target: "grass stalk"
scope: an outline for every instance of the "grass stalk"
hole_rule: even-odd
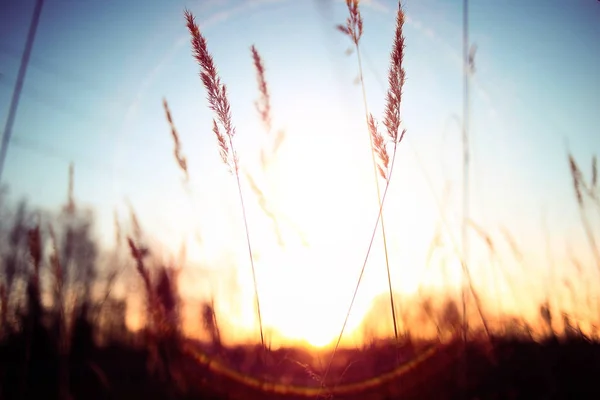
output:
[[[399,2],[397,14],[395,36],[391,53],[390,67],[388,77],[389,86],[386,96],[386,105],[384,122],[390,141],[394,144],[390,164],[390,158],[382,134],[378,131],[376,123],[372,115],[366,116],[373,149],[373,153],[377,153],[380,162],[376,166],[376,171],[387,181],[380,204],[378,214],[358,280],[352,298],[351,302],[334,349],[322,378],[320,392],[325,385],[327,376],[330,370],[342,337],[363,276],[380,220],[381,220],[385,201],[391,181],[396,158],[398,145],[403,139],[406,132],[405,128],[400,131],[401,119],[401,106],[402,90],[405,80],[405,72],[403,68],[404,48],[403,26],[405,18],[401,3]],[[347,1],[351,16],[348,20],[348,27],[341,26],[337,28],[352,37],[355,43],[358,43],[358,39],[362,31],[362,19],[357,17],[358,13],[357,1]],[[353,23],[353,19],[358,20]]]
[[[591,194],[587,184],[585,183],[583,175],[579,167],[572,154],[569,151],[568,156],[570,171],[576,196],[580,217],[585,234],[598,271],[600,272],[600,254],[595,237],[585,210],[585,204],[583,196],[583,193]],[[595,187],[596,178],[596,174],[593,174],[592,183]],[[594,171],[597,168],[593,168]]]
[[[367,127],[370,128],[369,111],[363,72],[362,61],[359,43],[362,35],[363,25],[362,18],[358,4],[358,0],[347,0],[346,2],[350,15],[345,26],[341,25],[336,28],[349,36],[352,40],[354,44],[357,58],[359,73],[359,79],[361,86],[363,105]],[[381,215],[381,229],[385,259],[391,310],[395,341],[399,346],[399,338],[393,293],[391,279],[391,274],[389,264],[389,258],[385,228],[384,217]],[[379,177],[375,146],[369,133],[369,139],[375,184],[378,204],[381,209],[382,205],[382,199],[379,181]],[[371,129],[366,132],[370,133]]]
[[[209,108],[215,113],[216,119],[213,119],[213,131],[216,135],[222,160],[229,168],[231,173],[235,175],[245,229],[246,241],[251,267],[256,301],[257,313],[259,323],[261,344],[264,351],[265,347],[262,320],[256,275],[244,200],[239,173],[239,160],[233,142],[235,131],[231,118],[230,104],[227,95],[226,86],[222,83],[211,55],[208,51],[206,41],[195,21],[195,18],[190,11],[186,10],[185,15],[188,30],[191,36],[191,43],[194,57],[198,63],[201,70],[200,74],[203,84],[207,91],[208,96]]]
[[[461,239],[463,264],[465,269],[467,269],[469,259],[468,255],[469,251],[468,240],[469,202],[469,194],[470,190],[469,185],[469,118],[469,70],[468,49],[469,45],[468,32],[468,0],[464,0],[463,5],[463,78],[464,80],[462,134],[463,158],[463,183],[462,226]],[[463,341],[466,345],[468,327],[466,303],[466,289],[464,280],[469,278],[467,273],[463,275],[462,296],[461,294],[462,302],[463,326],[462,331]]]
[[[350,305],[345,317],[343,325],[332,354],[322,378],[321,384],[321,388],[325,386],[325,381],[331,368],[333,361],[340,344],[344,332],[361,282],[372,247],[379,223],[381,219],[383,208],[388,191],[390,182],[388,179],[383,193],[382,200],[374,228],[371,237],[367,250],[367,253],[365,257],[357,283],[355,287]],[[393,152],[392,159],[389,171],[390,178],[392,174],[396,156],[397,144],[395,144]]]

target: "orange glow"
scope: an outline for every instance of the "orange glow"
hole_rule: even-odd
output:
[[[351,116],[329,106],[326,100],[305,94],[312,101],[310,109],[285,108],[283,114],[285,138],[271,165],[265,171],[260,167],[258,143],[266,141],[258,121],[244,121],[239,124],[241,165],[252,181],[242,174],[242,189],[244,193],[257,276],[264,331],[271,346],[300,345],[324,348],[333,346],[338,339],[367,250],[378,209],[366,127],[361,113]],[[205,299],[214,294],[223,342],[232,343],[258,342],[259,338],[253,283],[234,178],[219,161],[215,145],[212,171],[198,176],[191,170],[190,191],[164,193],[146,206],[150,212],[139,212],[149,232],[156,233],[158,241],[175,254],[185,241],[188,257],[180,285],[184,298]],[[408,325],[414,334],[435,336],[435,329],[419,307],[419,292],[431,293],[438,304],[442,294],[451,293],[456,300],[462,277],[462,268],[454,248],[460,244],[460,224],[455,211],[459,208],[458,193],[454,192],[448,204],[443,205],[448,226],[442,229],[442,243],[432,252],[430,265],[425,265],[440,213],[411,153],[403,148],[399,155],[384,213],[393,288],[396,297],[399,326]],[[539,305],[544,297],[545,269],[543,251],[527,254],[527,272],[504,247],[501,261],[492,263],[484,242],[473,233],[471,241],[471,272],[487,315],[493,320],[504,313],[526,316],[534,326],[539,325]],[[374,336],[385,337],[393,335],[384,255],[380,230],[376,235],[366,269],[341,342],[345,346],[360,345]],[[202,336],[198,310],[190,310],[185,315],[184,330],[193,336]],[[470,299],[469,316],[478,324],[478,315]],[[209,277],[193,272],[197,266],[212,271]],[[222,282],[230,270],[235,272],[233,281]],[[562,292],[560,296],[563,308],[570,296]],[[136,318],[130,317],[131,326],[141,324]],[[384,298],[385,307],[375,307]],[[502,241],[500,233],[494,239]]]

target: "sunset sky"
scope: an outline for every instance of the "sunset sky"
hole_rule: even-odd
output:
[[[352,43],[333,27],[345,21],[348,12],[343,0],[217,0],[189,1],[45,0],[2,180],[14,198],[25,196],[34,204],[52,209],[66,202],[68,164],[75,163],[75,199],[96,209],[100,240],[109,247],[113,240],[113,210],[117,208],[123,221],[127,219],[126,198],[133,204],[145,230],[172,252],[186,241],[191,259],[211,268],[235,268],[242,288],[240,296],[251,296],[250,275],[235,183],[220,161],[198,68],[192,57],[183,14],[185,7],[194,13],[223,80],[228,87],[242,166],[257,180],[276,215],[285,246],[278,245],[271,221],[264,216],[247,183],[244,187],[249,208],[266,318],[288,334],[302,331],[304,323],[318,309],[324,331],[310,340],[327,341],[339,328],[352,293],[377,214],[370,155],[355,54],[345,54]],[[569,245],[586,264],[591,278],[598,279],[581,227],[566,159],[567,148],[571,150],[589,177],[591,155],[600,153],[600,4],[595,0],[476,0],[470,6],[470,41],[477,45],[471,102],[472,176],[471,217],[501,244],[505,269],[518,273],[499,228],[508,228],[526,254],[530,276],[547,277],[547,246],[558,264],[563,262]],[[461,206],[462,2],[447,0],[406,0],[405,63],[407,78],[403,100],[403,118],[408,136],[400,147],[385,214],[396,290],[413,294],[422,280],[433,286],[458,280],[458,264],[451,261],[449,276],[424,270],[426,256],[443,208],[451,233],[446,232],[446,253],[452,254],[451,237],[458,241]],[[365,82],[370,111],[381,122],[397,2],[386,0],[361,1],[365,32],[361,42]],[[0,1],[0,108],[4,125],[35,1]],[[253,103],[259,97],[249,48],[254,43],[263,58],[272,99],[274,127],[287,135],[276,163],[268,173],[261,176],[257,154],[265,136]],[[376,241],[356,310],[358,318],[369,310],[371,300],[387,288],[380,241]],[[189,192],[184,191],[162,105],[163,96],[169,103],[191,169]],[[473,233],[473,270],[483,286],[490,287],[489,256],[482,241]],[[290,298],[286,314],[275,310],[278,300]],[[182,289],[193,296],[198,287],[190,284]],[[559,266],[559,274],[572,275],[572,268]],[[332,281],[342,289],[331,296]],[[310,299],[295,287],[315,293]]]

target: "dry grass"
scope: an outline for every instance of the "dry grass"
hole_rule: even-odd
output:
[[[346,0],[347,5],[349,12],[349,16],[346,21],[346,25],[337,25],[336,28],[343,33],[350,37],[350,38],[357,47],[363,32],[363,22],[358,5],[359,5],[359,0]]]
[[[240,180],[239,167],[239,160],[234,145],[235,128],[232,123],[231,112],[226,87],[221,81],[212,57],[208,51],[206,39],[202,35],[193,15],[186,9],[185,14],[187,25],[191,38],[191,43],[194,57],[200,67],[200,76],[208,95],[209,108],[215,113],[216,119],[213,119],[213,131],[217,137],[220,153],[223,161],[235,176],[237,185],[245,231],[248,251],[252,272],[256,303],[257,313],[260,330],[261,346],[265,347],[260,303],[253,255],[246,213]],[[224,134],[219,127],[219,123],[223,129]]]
[[[363,21],[358,0],[346,0],[349,15],[344,26],[339,24],[336,28],[352,40],[356,51],[359,73],[359,81],[361,85],[364,110],[368,130],[374,177],[379,208],[383,209],[383,201],[379,184],[378,175],[385,179],[388,186],[391,173],[388,169],[390,159],[383,136],[378,132],[376,121],[369,112],[365,84],[364,84],[361,54],[359,45],[363,32]],[[404,40],[402,32],[404,20],[404,15],[402,11],[401,2],[399,2],[399,6],[396,24],[395,38],[393,44],[388,82],[390,86],[388,90],[385,121],[388,128],[388,133],[394,144],[394,156],[395,158],[396,147],[399,142],[398,131],[400,124],[400,106],[404,73],[402,66],[404,47]],[[381,227],[390,301],[392,322],[396,341],[399,345],[399,337],[396,316],[395,303],[393,295],[384,217],[380,215]],[[394,127],[387,124],[389,117],[395,117],[397,124],[393,133]],[[400,70],[403,79],[398,79],[396,75]],[[393,98],[390,93],[399,94]],[[392,115],[390,110],[397,112]]]
[[[184,174],[186,182],[189,180],[189,176],[187,162],[186,157],[182,155],[182,150],[180,141],[179,136],[177,131],[166,99],[163,99],[163,107],[165,111],[166,117],[169,124],[171,133],[174,143],[174,155],[177,163],[180,168]]]
[[[261,57],[258,51],[253,44],[251,48],[252,57],[257,76],[257,80],[260,97],[256,102],[255,106],[265,127],[266,133],[271,133],[272,126],[270,96],[265,75],[265,68]]]
[[[598,196],[597,181],[597,171],[596,158],[592,158],[592,178],[590,184],[586,181],[582,172],[572,154],[568,153],[569,166],[581,220],[589,246],[597,268],[600,274],[600,249],[597,244],[596,240],[587,212],[586,202],[585,201],[586,197],[595,202],[598,206],[600,211],[600,197]]]
[[[272,136],[272,126],[271,103],[265,72],[265,66],[261,56],[256,47],[251,45],[251,54],[254,67],[256,72],[259,97],[255,104],[256,109],[262,122],[269,141],[267,146],[260,147],[260,161],[263,173],[266,173],[268,169],[275,157],[278,149],[284,137],[283,131],[280,129],[274,138]],[[263,190],[248,170],[244,170],[244,174],[249,185],[252,191],[256,197],[259,205],[264,214],[271,220],[279,246],[284,248],[285,244],[279,222],[275,213],[272,209]]]
[[[380,176],[387,181],[389,172],[388,169],[390,160],[385,141],[382,134],[379,132],[377,124],[375,120],[372,115],[369,115],[368,124],[372,142],[373,147],[377,155],[379,160],[379,164],[377,166]]]
[[[322,379],[321,388],[324,388],[327,376],[330,370],[350,315],[365,269],[379,223],[382,218],[383,207],[390,184],[398,145],[404,137],[405,129],[401,134],[397,133],[400,128],[400,111],[402,88],[404,81],[404,71],[402,66],[404,47],[403,29],[404,19],[404,14],[400,2],[396,19],[395,39],[393,44],[388,81],[390,85],[386,102],[386,123],[389,119],[397,125],[387,124],[389,138],[393,141],[393,148],[389,170],[380,172],[385,172],[386,184],[383,194],[379,202],[379,209],[375,225],[367,251],[350,304],[342,328]],[[358,53],[358,42],[363,31],[362,20],[358,7],[358,1],[347,0],[347,4],[350,14],[346,27],[338,26],[338,29],[350,36],[355,44]],[[375,160],[375,149],[372,144],[376,141],[382,142],[373,118],[367,115],[367,122],[371,137],[373,162],[376,182],[378,184],[377,174],[378,170]],[[386,253],[386,264],[387,268],[390,299],[396,344],[398,346],[399,342],[389,268],[385,238],[385,231],[382,231],[384,239],[384,249]],[[379,151],[384,160],[389,157],[386,147],[381,143]],[[363,84],[363,97],[365,101],[365,111],[367,108]],[[397,75],[402,74],[401,80]],[[400,85],[398,88],[392,85]],[[396,132],[392,131],[395,127]]]
[[[386,135],[381,130],[376,119],[368,110],[363,79],[359,45],[363,32],[363,23],[358,0],[347,0],[349,15],[345,25],[340,25],[336,28],[349,37],[354,45],[357,53],[367,123],[379,200],[379,210],[372,236],[353,297],[336,345],[324,373],[316,372],[314,366],[288,358],[311,380],[320,384],[320,390],[329,394],[335,391],[355,361],[348,362],[345,368],[331,369],[342,336],[359,287],[378,227],[381,221],[396,343],[398,336],[383,224],[383,208],[392,176],[398,145],[403,140],[406,130],[402,129],[402,91],[405,80],[405,72],[403,68],[404,46],[403,27],[405,14],[399,6],[389,71],[385,111],[382,119]],[[130,205],[132,231],[129,236],[123,233],[115,214],[115,240],[118,248],[125,237],[146,297],[146,343],[150,358],[151,378],[158,376],[170,385],[177,385],[178,379],[176,370],[183,363],[175,357],[182,347],[180,319],[180,300],[177,278],[185,257],[183,248],[178,268],[169,268],[163,265],[152,267],[148,261],[150,251],[143,243],[144,234],[134,211]],[[254,286],[261,339],[261,352],[265,349],[259,298],[255,275],[253,256],[240,181],[240,164],[234,145],[235,132],[226,87],[221,81],[205,40],[195,22],[192,14],[186,11],[185,16],[191,40],[194,57],[200,66],[200,75],[208,96],[209,107],[214,113],[212,128],[222,160],[236,178],[245,227],[248,250],[254,281]],[[50,224],[49,235],[51,246],[48,263],[59,329],[57,343],[60,353],[61,398],[69,398],[69,368],[65,361],[73,339],[76,322],[81,316],[86,301],[81,293],[86,291],[74,289],[72,249],[77,239],[76,231],[68,230],[62,244]],[[12,243],[18,244],[16,236],[27,237],[26,298],[29,302],[29,322],[37,324],[42,320],[41,287],[40,276],[44,266],[43,237],[39,223],[32,225],[15,226],[15,237]],[[596,156],[592,160],[591,178],[588,183],[574,158],[569,153],[569,164],[576,198],[588,238],[600,270],[598,249],[586,212],[589,200],[598,204],[598,177]],[[430,298],[425,298],[421,305],[426,317],[432,322],[440,338],[445,330],[456,335],[460,332],[461,316],[456,302],[448,299],[436,311]],[[259,98],[254,105],[268,135],[273,133],[272,105],[265,74],[265,65],[256,47],[252,46],[250,50],[257,77]],[[219,356],[224,357],[221,335],[212,300],[202,308],[202,319]],[[0,307],[2,328],[7,327],[12,285],[11,276],[19,276],[16,267],[14,271],[4,271],[4,281],[0,283]],[[188,180],[188,160],[183,156],[181,143],[167,101],[163,99],[163,105],[174,143],[175,161]],[[281,244],[283,244],[275,214],[269,207],[264,193],[252,176],[242,168],[263,212],[273,221]],[[490,234],[470,220],[469,224],[483,240],[492,255],[497,256],[498,250]],[[283,140],[283,130],[272,138],[270,153],[261,149],[261,161],[264,169]],[[579,326],[571,321],[574,316],[563,314],[564,331],[568,338],[584,337]],[[73,194],[73,166],[70,166],[68,201],[64,211],[72,217],[77,212]],[[118,276],[115,268],[107,275],[106,288],[98,309],[105,303]],[[28,337],[25,369],[30,361],[34,329],[28,324],[22,327]],[[547,303],[540,306],[540,315],[552,332],[553,315]],[[523,264],[523,255],[508,231],[503,231],[516,259]],[[561,281],[569,292],[574,305],[577,300],[575,284],[572,278]],[[340,369],[341,374],[331,387],[326,387],[327,375]],[[484,327],[488,331],[487,322],[483,315],[476,292],[471,285]],[[440,244],[436,233],[426,263],[430,264],[430,253]],[[572,257],[580,280],[584,279],[579,261]],[[379,178],[385,181],[383,196],[379,195]],[[99,376],[104,376],[103,371],[93,366]],[[465,260],[460,259],[465,269]]]

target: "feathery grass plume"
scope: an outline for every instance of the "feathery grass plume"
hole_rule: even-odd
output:
[[[261,341],[263,351],[265,346],[257,282],[246,214],[239,173],[239,160],[233,144],[233,139],[235,135],[235,128],[232,123],[230,105],[227,95],[226,86],[222,83],[211,55],[208,50],[206,41],[195,21],[195,17],[186,9],[184,13],[190,35],[193,55],[200,67],[200,76],[207,93],[209,108],[215,113],[216,117],[213,121],[213,132],[217,135],[221,156],[224,162],[235,175],[245,229],[247,245],[252,272]],[[217,120],[225,132],[223,134],[219,128]]]
[[[271,105],[270,96],[266,80],[264,63],[256,47],[252,44],[251,49],[253,63],[256,71],[258,88],[260,97],[255,103],[256,108],[270,141],[267,149],[263,146],[260,150],[260,163],[263,173],[265,173],[276,155],[279,148],[285,138],[285,134],[283,130],[278,130],[274,138],[270,137],[272,132],[272,126]],[[285,245],[279,224],[275,214],[268,205],[268,202],[263,190],[261,190],[256,181],[248,171],[244,171],[246,178],[250,185],[251,189],[258,198],[259,205],[265,214],[273,223],[279,246],[284,247]]]
[[[68,215],[73,215],[75,211],[74,188],[74,164],[71,162],[69,165],[69,176],[68,197],[66,206],[64,208],[65,213]]]
[[[252,44],[251,49],[253,63],[256,71],[258,88],[260,96],[258,100],[254,103],[265,129],[266,133],[270,136],[272,132],[272,126],[271,103],[268,87],[266,80],[264,63],[256,47]],[[274,138],[271,139],[270,147],[267,152],[263,147],[260,151],[260,161],[263,171],[265,171],[281,145],[286,136],[284,130],[278,130]]]
[[[585,207],[585,201],[584,194],[590,200],[594,202],[600,212],[600,193],[598,190],[598,181],[597,160],[595,154],[592,158],[591,175],[590,183],[587,182],[581,169],[573,157],[569,152],[569,160],[570,170],[578,202],[581,207]]]
[[[359,0],[345,0],[349,11],[349,16],[346,21],[346,25],[337,25],[336,28],[343,33],[350,37],[356,46],[357,45],[362,35],[363,31],[363,21],[358,6]]]
[[[399,134],[399,130],[401,123],[401,104],[404,82],[405,84],[405,71],[403,67],[404,53],[405,43],[403,33],[403,28],[405,16],[401,9],[401,6],[399,2],[400,11],[397,14],[395,35],[392,48],[390,65],[388,75],[388,88],[386,96],[386,102],[384,124],[387,128],[388,136],[395,145],[401,142],[407,130],[404,130]]]
[[[186,183],[189,179],[188,169],[186,157],[182,155],[181,150],[181,145],[179,136],[172,118],[172,116],[166,99],[163,99],[163,107],[165,111],[167,121],[168,121],[171,130],[171,134],[173,138],[174,144],[174,155],[177,162],[180,168],[183,171],[185,178]]]
[[[271,133],[271,115],[270,96],[265,77],[265,68],[262,59],[255,46],[251,45],[251,50],[253,62],[257,75],[258,88],[260,93],[260,98],[255,103],[256,108],[266,129],[267,133]]]
[[[373,148],[374,148],[377,155],[380,163],[377,165],[379,173],[383,179],[387,181],[388,175],[389,156],[386,148],[385,143],[383,136],[378,129],[377,123],[372,115],[370,113],[369,117],[368,122],[369,129],[371,136]]]
[[[598,270],[600,273],[600,249],[597,245],[594,233],[591,227],[589,218],[588,217],[583,196],[583,191],[595,200],[593,192],[587,185],[584,179],[583,174],[572,154],[568,151],[568,158],[571,175],[578,205],[579,212],[583,227],[593,256]]]
[[[191,36],[191,42],[193,55],[201,69],[200,76],[204,86],[207,91],[207,99],[209,104],[209,108],[214,112],[217,118],[213,120],[213,130],[217,136],[221,150],[221,155],[225,163],[229,166],[232,171],[237,173],[238,162],[232,141],[236,132],[232,122],[230,104],[228,99],[226,86],[222,83],[211,55],[208,51],[206,39],[201,33],[193,15],[186,9],[185,14],[188,29]],[[222,133],[217,125],[217,120],[226,132]]]
[[[384,248],[386,255],[386,265],[392,315],[396,344],[399,345],[399,341],[389,266],[385,234],[382,215],[383,208],[390,184],[397,152],[397,147],[406,133],[405,129],[399,134],[401,120],[400,115],[401,98],[405,72],[402,66],[404,47],[403,27],[404,21],[404,13],[401,2],[399,0],[396,22],[395,36],[391,54],[391,64],[388,81],[390,85],[388,92],[386,110],[391,110],[386,113],[386,122],[389,113],[391,123],[386,124],[388,133],[394,144],[391,160],[386,176],[386,184],[383,194],[379,200],[379,209],[378,214],[367,251],[343,325],[321,381],[320,391],[324,389],[327,376],[330,370],[350,315],[366,266],[369,257],[380,220],[381,220],[384,243]],[[358,7],[358,1],[347,0],[347,4],[351,15],[348,21],[347,29],[337,28],[352,37],[355,42],[356,50],[359,55],[358,41],[362,32],[362,21]],[[369,117],[364,86],[363,82],[363,97],[368,126],[375,126],[375,121]],[[378,182],[374,147],[372,147],[373,164],[375,169],[375,178],[378,189]],[[360,55],[359,57],[359,69],[360,67]],[[372,146],[374,141],[370,140]]]
[[[217,123],[215,119],[213,119],[213,131],[216,135],[219,147],[220,155],[222,160],[229,168],[230,172],[233,172],[231,165],[229,162],[229,147],[227,143],[227,139],[225,137],[221,132]]]
[[[583,180],[583,176],[572,154],[569,154],[568,156],[570,171],[577,200],[579,205],[582,206],[583,204],[582,186]]]
[[[355,83],[361,85],[364,110],[368,130],[372,161],[374,177],[379,208],[382,209],[382,198],[379,184],[378,175],[382,175],[389,185],[388,174],[383,174],[381,166],[377,164],[376,157],[376,151],[379,155],[379,159],[389,157],[384,143],[380,143],[379,150],[375,146],[374,139],[379,140],[377,137],[377,130],[373,129],[374,121],[370,116],[363,76],[362,62],[359,42],[363,32],[363,21],[358,4],[358,0],[347,0],[346,3],[349,14],[345,25],[338,25],[337,29],[349,37],[352,41],[356,50],[359,73]],[[386,235],[384,218],[381,215],[381,228],[386,269],[388,281],[389,292],[392,320],[396,344],[399,345],[399,338],[396,317],[395,302],[393,296]],[[392,51],[392,65],[402,62],[402,57],[398,58],[395,54],[398,46],[403,50],[402,24],[397,24],[395,40]],[[398,13],[403,15],[401,4],[399,1]],[[395,89],[401,96],[402,88]],[[400,45],[395,42],[401,40]],[[403,21],[403,17],[398,17]],[[398,140],[393,141],[397,144]]]
[[[122,231],[118,216],[118,215],[116,208],[113,212],[113,217],[115,236],[115,240],[116,248],[120,250],[122,239]]]

